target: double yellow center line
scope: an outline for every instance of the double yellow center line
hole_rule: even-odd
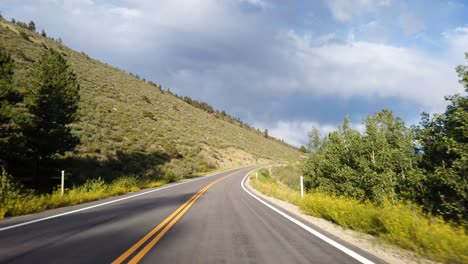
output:
[[[175,211],[141,239],[131,247],[118,258],[111,263],[114,264],[118,264],[122,263],[133,254],[147,241],[157,233],[158,234],[139,251],[128,263],[134,264],[139,262],[158,242],[171,228],[192,206],[198,199],[205,192],[214,185],[224,179],[237,173],[237,171],[230,174],[212,182],[206,186],[193,196]],[[162,229],[162,232],[158,232]]]

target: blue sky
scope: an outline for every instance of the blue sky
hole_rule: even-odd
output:
[[[463,54],[468,48],[468,1],[333,0],[297,1],[271,0],[69,0],[0,0],[0,10],[6,19],[13,17],[22,21],[34,20],[39,30],[43,28],[49,35],[62,38],[64,43],[78,51],[84,51],[93,57],[153,81],[177,93],[205,101],[236,116],[261,129],[268,128],[271,134],[295,145],[306,144],[308,131],[315,127],[324,133],[334,129],[348,114],[355,127],[362,129],[361,120],[367,115],[385,108],[392,110],[411,124],[418,122],[420,112],[442,112],[445,106],[444,95],[463,92],[453,67],[466,62]]]

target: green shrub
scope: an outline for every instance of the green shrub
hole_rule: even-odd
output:
[[[149,104],[151,104],[151,100],[145,95],[142,96],[143,101],[144,101]]]
[[[292,189],[297,190],[301,189],[300,188],[300,177],[302,174],[301,167],[298,165],[285,165],[287,166],[282,166],[272,167],[271,169],[274,179],[286,185]]]
[[[468,263],[468,237],[466,233],[466,226],[457,226],[440,218],[434,218],[422,212],[421,208],[409,203],[384,201],[380,206],[367,201],[362,201],[351,198],[331,195],[319,192],[306,193],[304,199],[300,199],[300,192],[293,190],[282,184],[277,183],[269,178],[264,177],[264,173],[259,173],[259,180],[255,180],[255,173],[251,173],[250,177],[252,186],[267,195],[298,205],[304,213],[326,219],[343,227],[370,234],[381,238],[400,247],[416,252],[433,260],[448,263]]]
[[[20,32],[20,36],[25,40],[30,41],[28,34],[27,34],[24,32]]]
[[[269,169],[263,168],[258,171],[258,175],[259,177],[268,178],[266,179],[270,178],[270,173]]]
[[[108,184],[100,178],[87,180],[83,185],[78,186],[66,190],[65,194],[61,196],[61,190],[58,188],[49,194],[36,195],[32,192],[28,190],[23,190],[12,182],[10,177],[4,172],[0,178],[0,201],[2,202],[0,206],[0,220],[5,216],[16,216],[31,213],[40,212],[49,209],[78,204],[93,201],[107,197],[122,194],[133,191],[137,191],[143,188],[150,188],[159,186],[169,182],[162,180],[141,179],[133,176],[126,176],[120,177]]]
[[[10,175],[8,175],[4,169],[2,169],[2,173],[0,177],[0,219],[2,219],[6,213],[10,210],[14,203],[20,196],[20,186],[19,186],[15,183]]]
[[[74,188],[75,191],[86,193],[87,192],[95,192],[105,190],[106,186],[106,183],[101,178],[98,178],[94,179],[89,179],[82,185]]]
[[[170,183],[175,182],[179,179],[178,178],[172,169],[169,168],[164,171],[163,179],[168,182]]]

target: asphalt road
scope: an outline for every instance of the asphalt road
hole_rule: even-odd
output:
[[[181,183],[177,183],[81,205],[52,210],[37,214],[8,219],[0,221],[0,263],[191,263],[367,263],[381,263],[382,261],[295,217],[303,226],[298,225],[259,201],[241,187],[241,183],[244,177],[253,168],[244,168],[225,172]],[[306,230],[305,228],[313,229],[324,235],[327,242]]]

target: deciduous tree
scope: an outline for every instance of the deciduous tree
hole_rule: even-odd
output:
[[[421,151],[424,155],[419,165],[427,172],[427,177],[424,182],[425,188],[420,197],[421,203],[427,208],[434,213],[442,215],[447,218],[467,221],[468,217],[468,95],[468,65],[463,66],[461,65],[456,68],[460,78],[460,83],[465,87],[465,95],[456,94],[445,98],[450,102],[443,114],[436,115],[431,119],[428,113],[423,113],[420,126],[415,129],[421,147]],[[468,63],[468,52],[465,55]]]

